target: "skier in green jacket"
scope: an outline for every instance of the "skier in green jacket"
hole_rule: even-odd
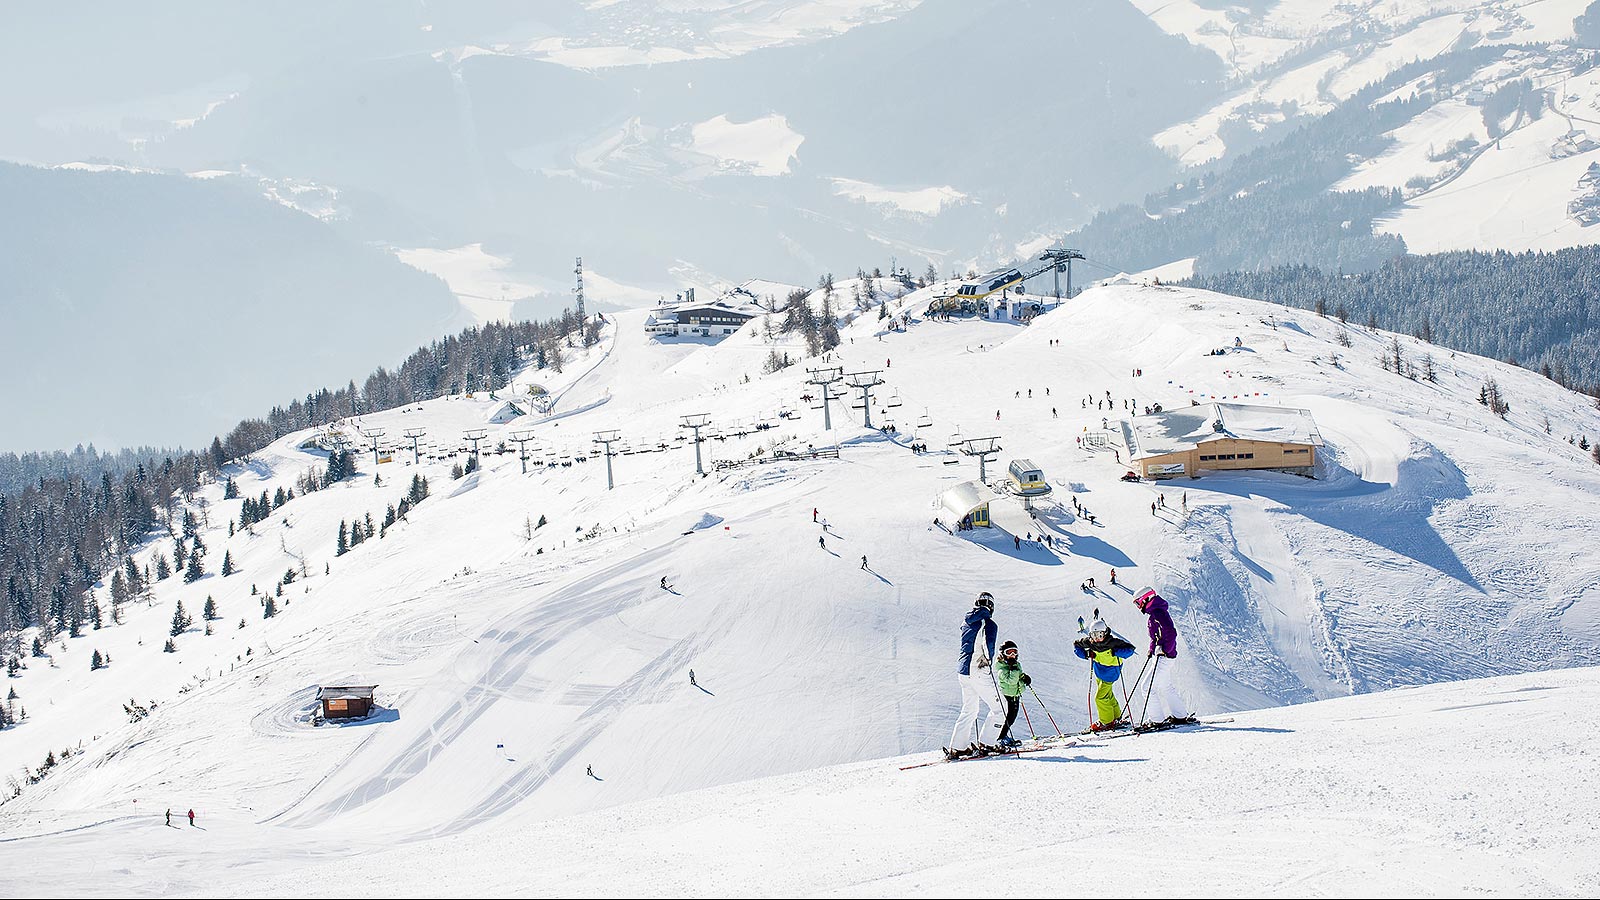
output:
[[[1020,704],[1020,697],[1023,689],[1031,684],[1031,678],[1021,668],[1019,658],[1019,649],[1013,641],[1007,641],[1002,644],[994,669],[1005,706],[1005,718],[999,741],[1001,746],[1012,746],[1021,742],[1009,736],[1009,732],[1017,716]]]

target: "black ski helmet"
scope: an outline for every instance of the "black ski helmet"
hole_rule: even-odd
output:
[[[974,606],[988,609],[992,611],[994,608],[994,598],[989,592],[985,591],[980,593]]]

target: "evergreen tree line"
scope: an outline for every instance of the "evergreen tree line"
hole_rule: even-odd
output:
[[[214,480],[225,462],[247,456],[291,431],[329,424],[340,419],[461,391],[503,388],[523,363],[559,370],[565,346],[598,341],[598,327],[586,328],[571,311],[546,322],[496,323],[469,328],[417,350],[394,372],[379,368],[357,388],[354,381],[339,390],[324,389],[269,412],[265,418],[245,420],[203,452],[179,452],[138,459],[144,450],[102,455],[90,449],[65,453],[0,456],[0,581],[0,653],[13,673],[20,670],[24,653],[16,644],[21,630],[38,625],[45,645],[63,631],[75,636],[88,626],[98,627],[102,614],[89,589],[111,575],[114,606],[143,594],[150,582],[181,573],[194,580],[206,571],[186,544],[196,542],[196,534],[175,541],[176,567],[159,551],[149,572],[132,565],[132,553],[162,530],[176,538],[180,506],[191,501],[202,482]],[[326,477],[336,481],[355,473],[353,454],[338,462],[331,461]],[[266,497],[252,502],[254,516],[265,517]]]
[[[207,457],[189,453],[163,459],[159,464],[138,463],[119,477],[104,471],[93,483],[78,475],[42,479],[9,496],[0,496],[0,636],[5,637],[0,653],[15,657],[17,632],[31,626],[42,626],[46,642],[64,630],[76,636],[86,626],[100,627],[101,613],[97,603],[87,602],[86,591],[106,574],[125,561],[128,575],[137,575],[138,589],[130,589],[123,571],[123,601],[139,594],[144,584],[160,573],[146,573],[132,565],[131,554],[162,527],[183,542],[176,530],[179,504],[191,499],[205,477],[215,474]],[[159,559],[170,576],[164,555]]]
[[[107,452],[98,451],[91,443],[87,448],[80,444],[70,453],[60,451],[16,453],[12,452],[0,453],[0,495],[12,496],[25,487],[45,479],[60,479],[76,476],[87,482],[96,483],[104,473],[118,476],[140,464],[181,454],[181,450],[145,447]]]
[[[1459,251],[1394,259],[1373,272],[1351,275],[1300,265],[1197,276],[1187,285],[1306,309],[1325,311],[1397,332],[1412,334],[1449,348],[1525,366],[1573,390],[1600,396],[1600,246],[1584,246],[1549,252]]]

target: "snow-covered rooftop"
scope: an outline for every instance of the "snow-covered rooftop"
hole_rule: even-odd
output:
[[[1140,459],[1189,450],[1209,441],[1229,439],[1320,445],[1322,440],[1309,410],[1295,408],[1221,403],[1208,403],[1166,412],[1132,418],[1124,423],[1124,436],[1133,458]]]

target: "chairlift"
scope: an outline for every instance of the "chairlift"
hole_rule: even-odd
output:
[[[933,423],[930,415],[925,411],[919,418],[917,422],[916,427],[918,430],[932,427]]]
[[[894,408],[902,405],[899,389],[894,389],[885,405],[886,408]]]

